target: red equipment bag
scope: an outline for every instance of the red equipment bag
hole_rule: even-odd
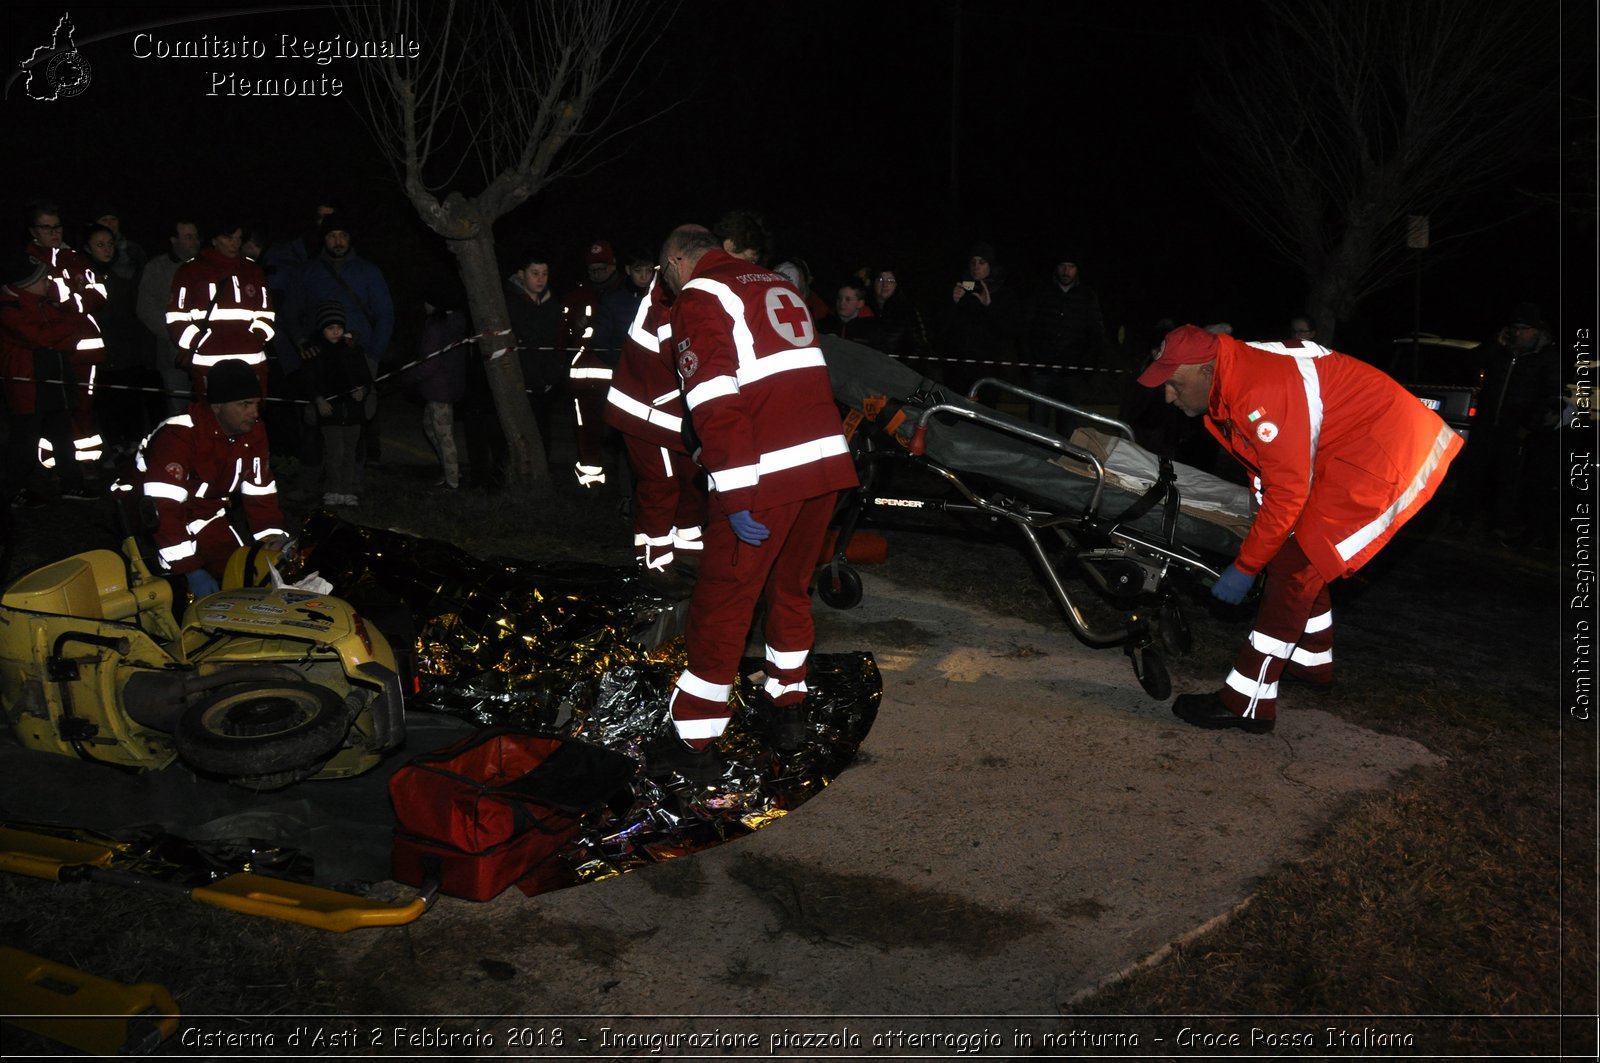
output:
[[[639,766],[631,757],[583,741],[492,727],[436,751],[419,755],[392,774],[388,786],[397,821],[391,868],[394,880],[419,887],[434,879],[443,893],[471,900],[489,900],[512,884],[534,876],[542,864],[580,833],[591,814],[628,792]]]

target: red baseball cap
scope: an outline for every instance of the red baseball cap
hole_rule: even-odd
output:
[[[1180,365],[1204,364],[1217,358],[1217,336],[1195,325],[1184,325],[1168,333],[1164,340],[1161,355],[1142,372],[1138,379],[1139,384],[1152,388],[1164,385]]]
[[[615,264],[615,256],[611,244],[603,240],[598,240],[591,244],[585,256],[585,266],[599,263]]]

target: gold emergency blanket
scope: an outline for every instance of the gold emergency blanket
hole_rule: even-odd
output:
[[[781,817],[824,787],[851,761],[874,720],[882,686],[870,653],[814,655],[808,667],[808,740],[796,753],[773,752],[751,710],[764,662],[748,658],[735,687],[735,720],[719,743],[721,779],[693,784],[675,773],[652,769],[645,748],[668,729],[667,700],[685,659],[681,637],[656,643],[683,606],[651,594],[631,570],[588,564],[546,564],[475,557],[448,543],[344,522],[323,512],[308,519],[286,579],[316,573],[381,627],[410,624],[416,682],[407,707],[446,713],[479,725],[506,724],[578,738],[634,755],[643,763],[630,807],[619,813],[617,804],[525,888],[528,893],[615,874],[741,836]]]

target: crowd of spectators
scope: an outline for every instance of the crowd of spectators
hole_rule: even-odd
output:
[[[8,442],[4,489],[14,508],[98,497],[110,474],[160,422],[203,394],[207,365],[238,357],[258,368],[268,400],[262,408],[276,464],[313,472],[329,505],[356,504],[364,468],[382,458],[376,404],[406,390],[423,408],[421,431],[439,460],[438,490],[503,484],[507,451],[461,285],[408,276],[406,290],[424,293],[397,308],[388,277],[409,264],[365,258],[358,224],[327,196],[307,211],[303,229],[279,240],[240,217],[205,218],[185,213],[163,220],[164,245],[147,250],[128,233],[116,208],[102,201],[77,218],[44,199],[25,206],[23,254],[10,256],[0,295]],[[1122,415],[1152,452],[1205,467],[1215,455],[1212,447],[1132,377],[1158,352],[1142,338],[1164,334],[1166,322],[1120,326],[1107,318],[1087,266],[1066,250],[1036,276],[1010,275],[994,242],[978,239],[950,266],[948,287],[926,281],[938,270],[884,253],[842,277],[815,277],[800,248],[776,247],[764,218],[752,211],[730,211],[714,227],[738,255],[788,277],[811,309],[819,329],[899,357],[949,392],[964,393],[979,377],[996,377],[1037,397]],[[603,400],[635,312],[655,273],[654,235],[639,233],[629,246],[601,236],[572,249],[506,240],[503,291],[530,408],[547,458],[556,446],[557,413],[565,408],[575,424],[576,467],[549,471],[591,486],[627,470],[619,448],[604,435]],[[1026,411],[1038,423],[1066,430],[1053,401],[1032,401]],[[1303,313],[1288,320],[1289,339],[1314,341],[1315,323]],[[343,332],[331,349],[324,327],[337,319]],[[366,372],[354,373],[350,351],[359,351]],[[338,368],[320,361],[332,349],[341,355]]]

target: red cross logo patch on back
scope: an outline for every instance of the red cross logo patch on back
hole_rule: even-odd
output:
[[[779,287],[768,289],[765,298],[766,313],[770,324],[780,337],[797,347],[811,346],[815,336],[814,327],[809,313],[799,296],[794,291]]]

